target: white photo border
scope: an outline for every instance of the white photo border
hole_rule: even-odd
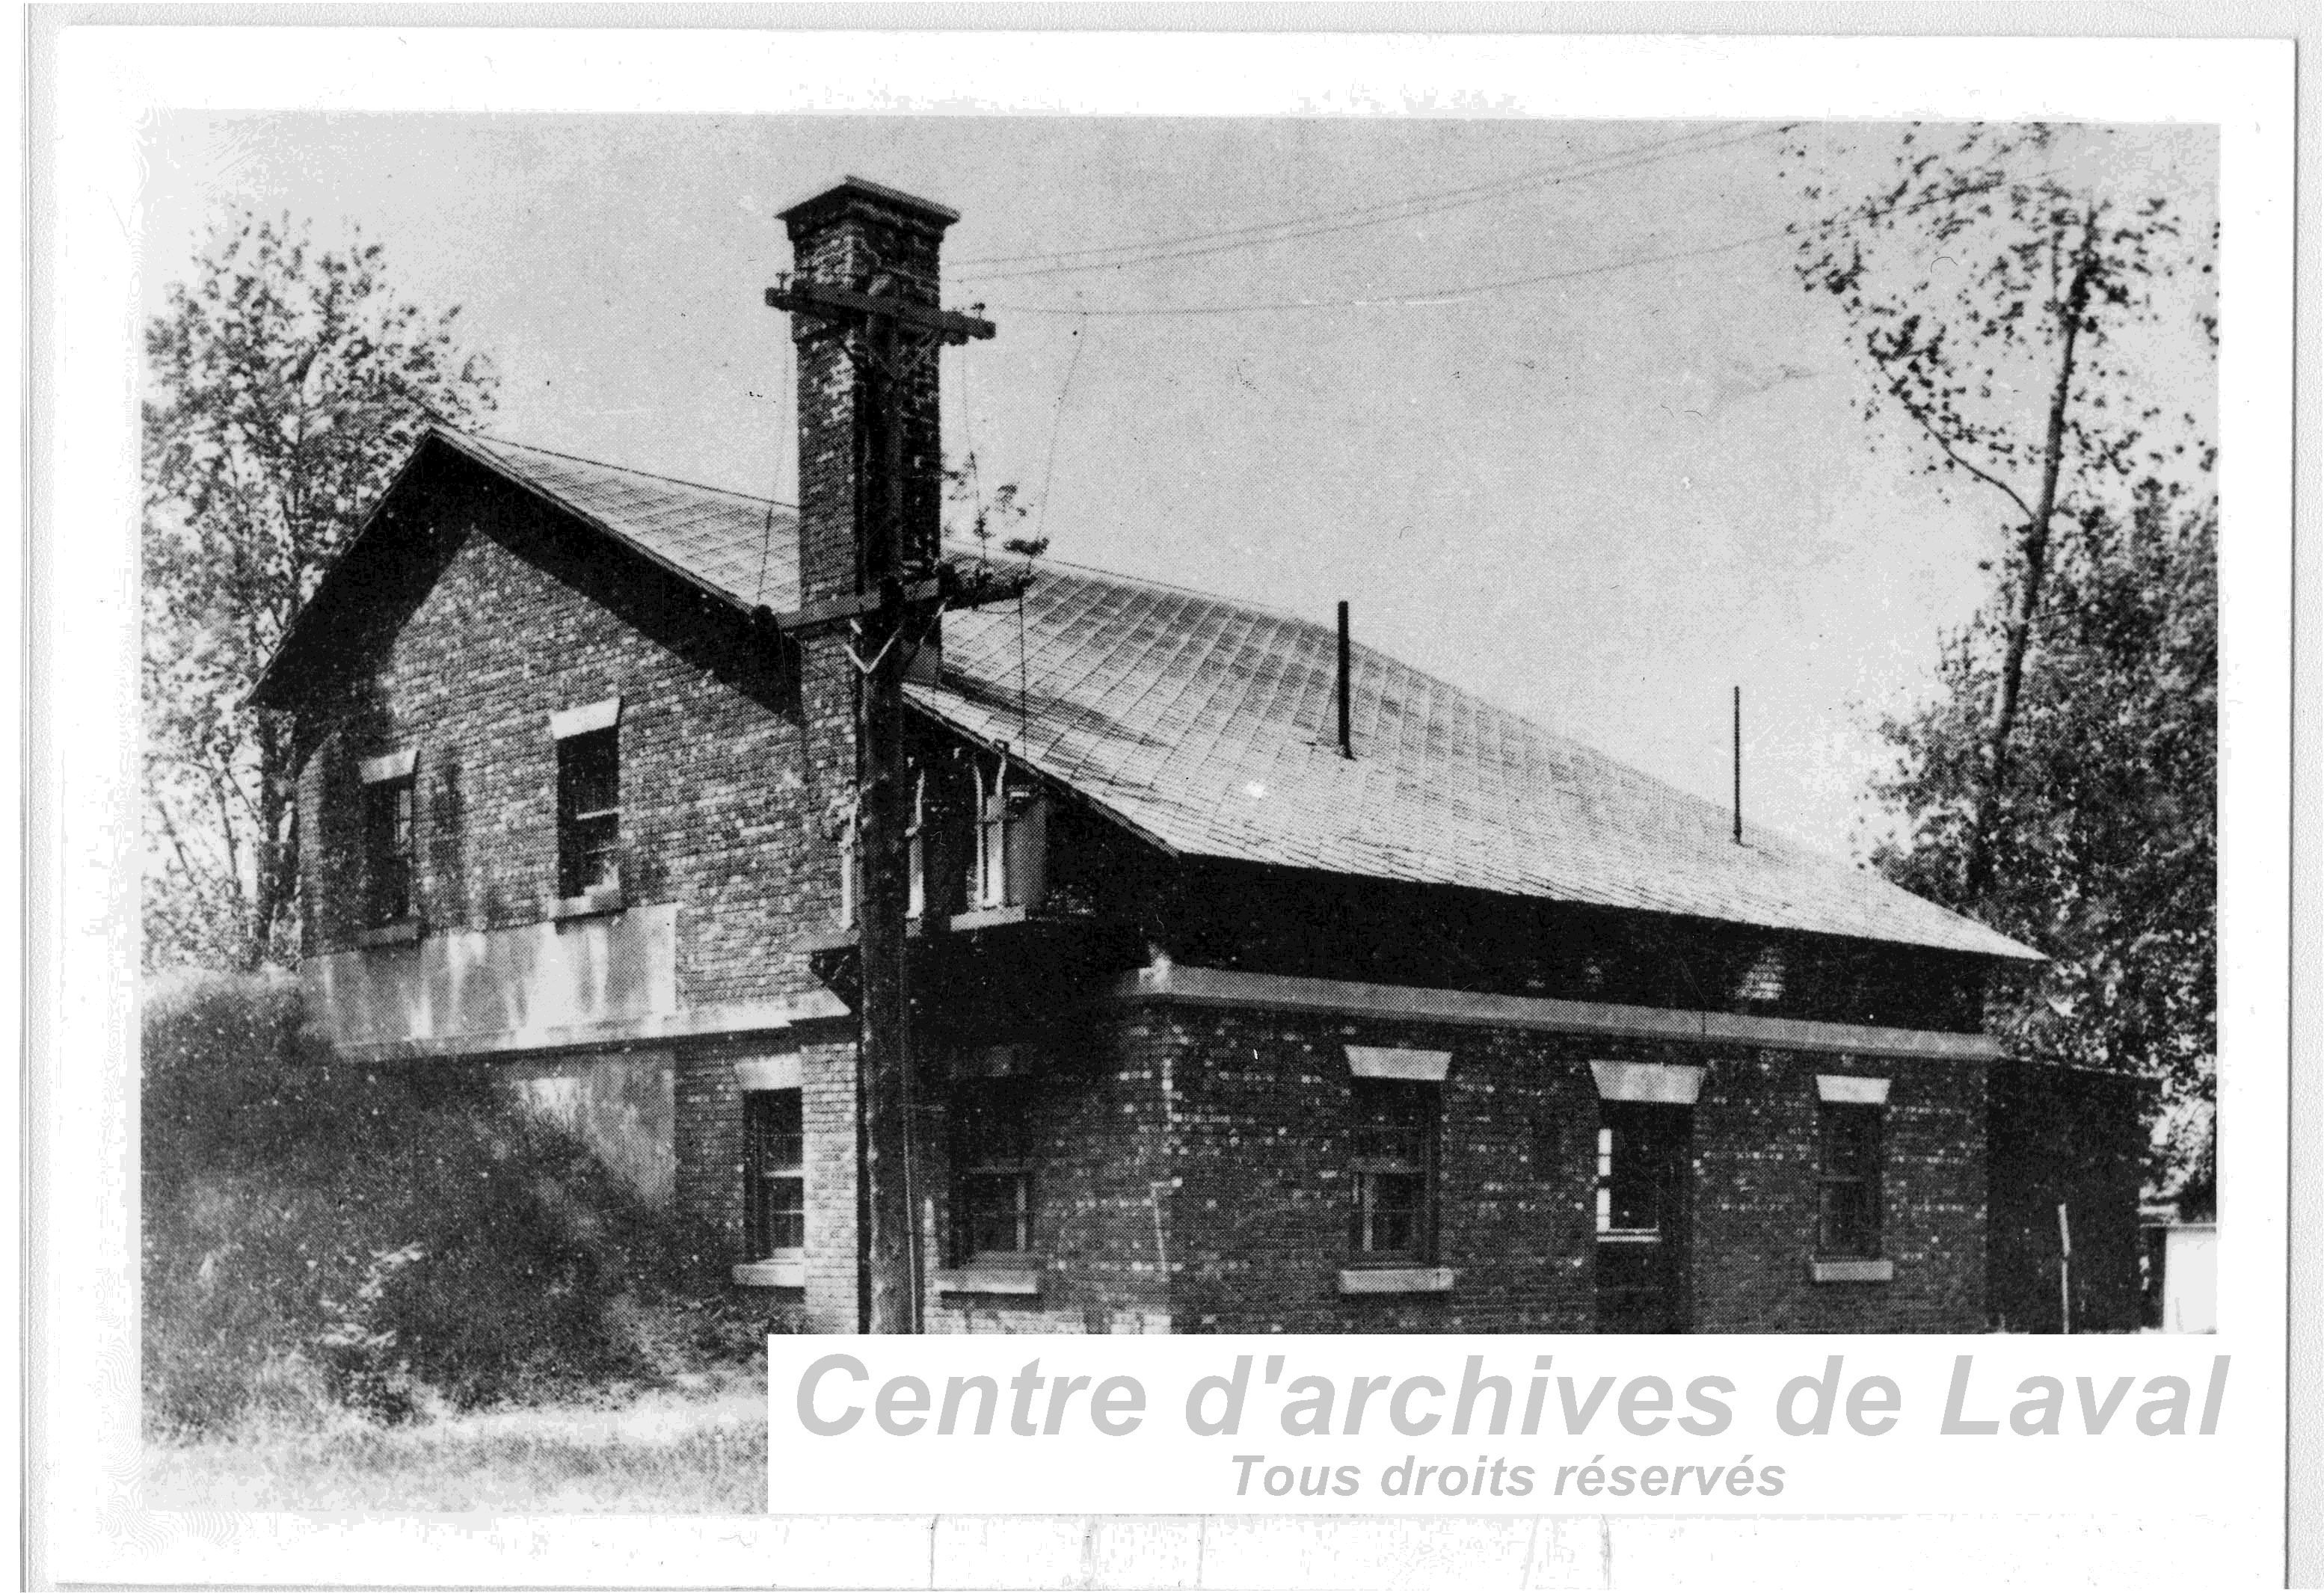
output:
[[[48,916],[27,974],[28,1500],[36,1576],[73,1582],[300,1581],[538,1582],[670,1585],[1049,1579],[1071,1556],[1108,1586],[1186,1579],[1206,1582],[1316,1584],[1339,1555],[1397,1580],[1583,1568],[1601,1542],[1594,1517],[1497,1524],[1391,1520],[945,1518],[441,1518],[164,1515],[144,1510],[139,1493],[135,1069],[138,862],[136,366],[141,125],[161,109],[383,112],[1236,115],[2052,119],[2215,122],[2222,129],[2220,1110],[2234,1146],[2222,1174],[2221,1349],[2237,1349],[2238,1397],[2282,1411],[2286,1290],[2291,829],[2293,98],[2289,41],[1914,38],[642,30],[208,26],[62,28],[52,38],[49,143],[32,145],[51,207],[36,238],[32,505],[31,816],[49,843],[27,861],[28,904]],[[2158,1580],[2178,1568],[2212,1586],[2281,1582],[2284,1435],[2280,1422],[2228,1463],[2248,1468],[2255,1512],[2230,1530],[2172,1533],[2166,1478],[2118,1519],[2056,1517],[1646,1524],[1673,1570],[1715,1549],[1724,1574],[1860,1575],[1870,1543],[1883,1564],[2134,1570]]]

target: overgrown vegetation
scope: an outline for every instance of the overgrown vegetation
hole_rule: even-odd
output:
[[[2209,1215],[2215,1185],[2218,672],[2217,501],[2187,505],[2155,488],[2142,493],[2128,517],[2094,504],[2063,530],[2055,547],[2052,597],[2039,614],[2029,655],[2012,784],[1988,833],[1995,879],[1981,900],[1962,898],[1960,879],[1980,792],[1979,760],[1995,666],[1990,611],[1948,641],[1935,699],[1882,727],[1900,762],[1873,790],[1907,822],[1902,843],[1879,849],[1874,861],[1907,888],[1966,908],[2047,952],[2049,962],[1997,992],[1993,1024],[2017,1054],[2146,1076],[2159,1083],[2151,1186],[2190,1215]]]
[[[1903,823],[1872,860],[1896,882],[2028,942],[2051,960],[1997,1000],[1994,1025],[2016,1055],[2140,1074],[2156,1082],[2150,1190],[2195,1216],[2209,1211],[2215,1178],[2218,656],[2216,447],[2217,225],[2207,202],[2121,129],[2034,124],[1878,130],[1895,143],[1886,183],[1852,199],[1817,171],[1807,140],[1792,147],[1811,203],[1843,206],[1797,234],[1799,281],[1841,309],[1876,441],[1995,518],[1987,603],[1946,644],[1932,699],[1880,725],[1899,760],[1868,795]]]
[[[187,976],[149,994],[143,1017],[143,1160],[145,1412],[155,1434],[208,1433],[252,1418],[300,1419],[346,1408],[391,1423],[425,1413],[553,1399],[599,1401],[753,1357],[766,1326],[705,1288],[711,1235],[644,1202],[569,1136],[515,1108],[475,1068],[365,1068],[338,1063],[300,1035],[298,988],[280,977]]]

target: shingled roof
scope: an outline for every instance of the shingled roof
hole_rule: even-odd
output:
[[[1353,760],[1336,750],[1336,633],[1330,628],[1252,604],[1042,559],[1019,607],[947,614],[938,682],[907,688],[918,709],[990,744],[1174,852],[2024,959],[2038,953],[1864,870],[1760,827],[1737,846],[1724,811],[1368,648],[1353,649]],[[794,512],[762,500],[489,438],[439,431],[442,439],[733,603],[784,610],[798,603]]]

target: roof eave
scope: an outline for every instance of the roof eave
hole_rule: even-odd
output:
[[[995,755],[1010,758],[1045,782],[1072,797],[1146,844],[1175,861],[1192,854],[1132,818],[1119,808],[1093,794],[1086,786],[1044,766],[1019,748],[1013,748],[979,733],[944,711],[939,704],[908,694],[906,700],[913,708],[954,733]]]
[[[753,606],[616,528],[602,517],[525,475],[489,451],[456,432],[443,429],[439,435],[457,452],[560,511],[574,518],[732,611],[747,616],[755,611]]]
[[[734,612],[746,616],[755,612],[752,606],[620,530],[596,514],[533,480],[473,439],[440,423],[430,423],[360,523],[356,533],[335,557],[242,700],[244,706],[265,709],[293,707],[294,688],[281,677],[281,667],[305,638],[307,625],[318,599],[359,546],[370,537],[381,516],[420,463],[431,443],[440,443],[458,456],[613,541]]]
[[[361,518],[355,532],[325,568],[313,593],[302,603],[239,704],[244,707],[263,709],[290,707],[290,703],[272,700],[290,693],[279,676],[280,667],[303,638],[317,600],[354,553],[368,538],[390,502],[415,469],[430,442],[452,435],[441,423],[429,422],[378,497]]]

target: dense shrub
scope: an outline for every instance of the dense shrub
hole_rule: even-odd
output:
[[[370,1068],[337,1064],[300,1033],[299,991],[289,980],[202,976],[148,992],[143,1020],[142,1129],[145,1382],[149,1419],[160,1428],[215,1428],[256,1407],[343,1404],[390,1419],[437,1403],[460,1407],[660,1381],[694,1365],[747,1355],[760,1331],[698,1281],[711,1275],[706,1232],[643,1202],[571,1137],[516,1108],[476,1065],[419,1064]]]

